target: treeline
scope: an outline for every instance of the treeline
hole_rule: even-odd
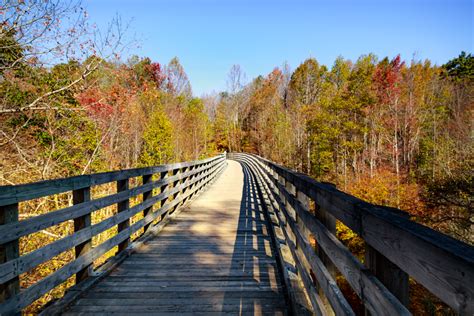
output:
[[[48,106],[22,109],[22,105],[31,102],[59,85],[69,84],[74,76],[82,73],[84,65],[90,64],[89,60],[82,64],[75,61],[54,66],[50,69],[31,67],[27,69],[4,73],[6,79],[1,84],[4,105],[2,117],[3,135],[11,135],[15,137],[5,137],[4,148],[7,162],[17,161],[29,167],[27,179],[47,179],[53,177],[146,165],[154,165],[176,160],[186,160],[197,159],[213,152],[209,119],[204,110],[203,101],[191,96],[191,87],[182,67],[176,58],[164,67],[158,63],[153,63],[147,58],[141,59],[135,57],[122,64],[101,62],[101,67],[85,79],[81,84],[48,98]],[[13,165],[7,163],[2,168],[5,181],[22,182],[25,173],[20,171]],[[29,76],[21,78],[21,85],[14,77],[25,71]]]
[[[0,19],[0,186],[83,174],[197,159],[224,151],[245,151],[258,154],[323,181],[333,182],[341,189],[374,203],[397,207],[407,211],[418,221],[474,245],[474,180],[473,112],[474,108],[474,56],[463,53],[441,66],[414,59],[405,63],[399,56],[380,59],[370,53],[354,61],[338,58],[329,68],[313,58],[307,59],[292,72],[286,64],[266,75],[244,83],[245,75],[239,66],[233,66],[229,73],[227,91],[198,98],[193,96],[191,85],[185,71],[176,57],[166,64],[135,56],[124,61],[119,58],[120,48],[124,46],[121,25],[117,20],[103,36],[87,23],[86,14],[79,2],[71,1],[8,1]],[[20,240],[20,253],[27,253],[70,234],[73,228],[71,223],[66,222]],[[71,193],[28,202],[20,207],[20,220],[71,205]],[[67,251],[19,278],[24,289],[71,260],[75,253]],[[347,229],[338,225],[338,236],[356,254],[363,254],[363,244]],[[29,312],[35,312],[48,301],[61,296],[65,288],[74,283],[70,280],[36,302]],[[413,310],[432,310],[442,305],[427,305],[424,292],[415,287],[412,304],[426,304]],[[97,186],[92,193],[94,198],[114,193],[114,186]],[[99,222],[117,211],[112,207],[93,214],[92,222]],[[114,227],[93,240],[94,247],[117,232]],[[111,252],[93,264],[98,265],[115,253]]]
[[[412,60],[407,64],[399,57],[379,59],[371,54],[362,56],[354,62],[338,57],[330,68],[320,64],[313,58],[307,59],[292,72],[287,65],[275,69],[265,77],[259,76],[246,85],[241,84],[242,73],[239,66],[234,66],[229,73],[229,89],[214,99],[206,99],[214,125],[214,139],[218,150],[253,152],[323,181],[333,182],[341,189],[373,203],[400,208],[410,213],[413,219],[468,243],[474,244],[474,183],[473,179],[474,161],[473,117],[474,103],[474,56],[462,53],[441,67],[427,61]],[[415,314],[432,314],[449,315],[453,312],[414,280],[410,280],[410,310]],[[341,223],[337,223],[337,237],[364,262],[365,243],[359,237]],[[336,281],[357,314],[364,314],[362,304],[343,278]]]
[[[250,83],[230,93],[222,93],[215,109],[214,127],[216,147],[221,150],[253,152],[315,177],[319,180],[333,182],[340,188],[371,202],[400,208],[411,213],[415,219],[473,244],[473,170],[474,165],[473,128],[474,56],[463,53],[441,67],[431,64],[429,60],[404,62],[399,57],[380,59],[371,54],[362,56],[355,62],[338,57],[330,68],[320,64],[313,58],[307,59],[292,72],[285,66],[273,70],[269,75],[257,77]],[[235,83],[241,70],[235,66],[230,73],[230,82]]]
[[[313,58],[307,59],[292,72],[287,65],[275,69],[266,76],[259,76],[246,85],[241,81],[244,76],[239,66],[233,66],[229,74],[228,91],[201,98],[193,98],[190,82],[177,57],[165,65],[144,58],[134,57],[125,62],[112,62],[93,56],[81,63],[74,60],[48,68],[26,63],[2,71],[1,98],[1,182],[9,184],[109,170],[159,164],[175,161],[196,159],[222,151],[243,151],[256,153],[321,180],[333,182],[340,188],[372,202],[401,208],[411,213],[416,219],[472,244],[473,192],[473,56],[463,53],[441,67],[413,59],[407,65],[400,57],[379,59],[371,54],[362,56],[354,62],[338,57],[330,69]],[[70,84],[92,65],[100,65],[78,84]],[[9,54],[3,54],[3,64],[8,63]],[[60,93],[47,94],[67,86]]]

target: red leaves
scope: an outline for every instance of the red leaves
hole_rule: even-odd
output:
[[[89,115],[93,118],[101,120],[107,120],[113,113],[113,107],[110,105],[104,102],[104,98],[101,98],[99,91],[95,88],[89,89],[79,94],[76,98],[81,105],[86,109]]]
[[[156,83],[157,87],[161,87],[167,76],[166,75],[163,70],[162,66],[158,62],[154,62],[148,65],[147,64],[147,69],[150,73],[152,80]]]
[[[394,98],[398,96],[400,92],[399,82],[401,81],[401,70],[405,63],[401,61],[400,55],[398,55],[389,62],[387,57],[379,63],[376,68],[373,77],[375,90],[379,99],[382,104],[390,104]]]

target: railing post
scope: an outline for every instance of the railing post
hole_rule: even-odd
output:
[[[198,178],[201,173],[200,172],[196,173],[188,179],[191,181],[196,180],[194,179]],[[197,182],[199,181],[195,182],[188,188],[191,190],[195,189],[197,186],[199,182]],[[202,165],[198,164],[192,167],[191,171],[195,171],[195,170],[200,168],[201,166]],[[195,190],[188,198],[189,200],[193,198],[195,196],[196,192]]]
[[[173,176],[175,176],[180,175],[182,172],[182,168],[179,168],[172,171]],[[180,203],[177,204],[167,213],[171,214],[179,208],[180,204]],[[172,200],[174,200],[178,197],[180,196],[181,192],[180,190],[172,195]],[[173,181],[173,188],[175,188],[181,184],[181,180],[175,180],[177,181]]]
[[[298,190],[296,190],[296,195],[295,193],[296,198],[301,204],[305,209],[305,210],[309,212],[310,208],[310,204],[309,199],[304,193]],[[306,229],[306,227],[302,221],[297,217],[297,221],[296,223],[302,234],[301,234],[304,238],[309,244],[311,243],[310,238],[310,234],[309,230]]]
[[[183,190],[179,191],[183,194],[188,192],[190,188],[189,184],[187,187],[186,186]],[[185,168],[183,172],[186,173],[191,171],[193,167],[194,166],[189,166]],[[185,183],[191,180],[191,176],[187,176],[183,181]],[[185,204],[190,198],[190,196],[189,196],[183,200],[183,204]]]
[[[282,187],[286,187],[286,179],[278,174],[279,173],[275,173],[278,180],[278,182]],[[287,200],[283,192],[278,188],[279,193],[282,204],[283,204],[285,208],[287,204]],[[285,216],[282,216],[282,225],[285,226],[281,228],[283,229],[286,229],[287,221]]]
[[[153,194],[153,189],[150,190],[143,193],[142,197],[143,203],[152,198]],[[149,184],[153,182],[152,179],[152,174],[148,175],[146,175],[142,176],[142,179],[143,185]],[[153,208],[153,205],[149,207],[145,208],[143,212],[143,216],[145,217],[151,213]],[[144,225],[144,229],[143,233],[147,232],[151,224],[151,223]]]
[[[285,207],[290,217],[297,226],[298,224],[298,217],[296,212],[293,208],[291,204],[288,200],[286,200]],[[288,193],[292,195],[297,196],[296,187],[290,182],[289,181],[285,181],[285,187]],[[295,249],[298,249],[299,245],[298,244],[297,238],[292,229],[289,229],[288,232],[291,239],[295,246]]]
[[[160,180],[166,179],[169,174],[169,171],[165,171],[160,173]],[[160,187],[160,194],[166,192],[166,191],[169,186],[169,184],[165,184]],[[169,198],[165,198],[160,201],[160,208],[162,208],[166,203],[168,199]],[[158,222],[162,220],[165,216],[165,214],[163,214],[158,218]]]
[[[0,245],[0,263],[4,263],[19,257],[19,240],[17,239]],[[0,285],[0,303],[1,303],[13,297],[20,292],[19,278],[18,276]],[[13,222],[18,222],[19,214],[18,203],[15,204],[0,206],[0,225],[7,224]],[[13,315],[19,315],[21,314],[20,310]]]
[[[90,187],[80,189],[76,190],[73,190],[73,203],[74,205],[90,201],[91,197],[90,192]],[[81,230],[91,226],[91,214],[90,212],[74,219],[74,232],[77,232]],[[92,240],[88,239],[75,247],[75,256],[76,260],[79,256],[83,255],[92,249]],[[92,271],[92,263],[76,273],[76,284],[84,280],[90,276]]]
[[[408,274],[372,247],[366,243],[365,246],[365,264],[369,269],[384,285],[404,306],[409,307],[409,278]],[[399,215],[409,219],[409,214],[402,214]],[[365,314],[368,314],[367,310]]]
[[[315,200],[315,216],[327,229],[330,233],[336,236],[336,219],[329,213],[318,205]],[[331,260],[317,241],[316,242],[316,252],[318,256],[334,280],[336,280],[337,274],[337,269]],[[332,310],[332,308],[320,285],[318,283],[317,288],[320,296],[324,298],[324,304],[327,310]],[[325,183],[328,185],[335,187],[335,184]]]
[[[315,216],[328,230],[331,234],[336,235],[336,219],[329,213],[318,205],[316,204]],[[336,268],[329,258],[325,253],[323,249],[318,245],[317,250],[318,255],[321,259],[321,260],[325,265],[328,270],[335,279],[336,277]],[[331,186],[335,188],[335,184],[324,183]]]
[[[117,193],[128,190],[129,188],[129,179],[125,179],[123,180],[118,180],[117,183]],[[118,213],[126,211],[129,209],[129,200],[127,197],[127,199],[121,202],[117,203],[117,211]],[[118,233],[129,228],[130,224],[130,218],[126,218],[128,219],[118,224]],[[130,235],[129,237],[119,244],[117,253],[119,253],[128,247],[130,240]]]

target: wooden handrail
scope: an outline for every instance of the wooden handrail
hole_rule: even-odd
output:
[[[92,273],[92,263],[115,246],[119,245],[119,253],[124,251],[128,246],[131,235],[143,228],[146,235],[153,222],[159,219],[158,226],[170,214],[177,210],[210,183],[224,169],[226,156],[223,154],[209,159],[144,168],[133,169],[95,174],[14,186],[0,186],[0,254],[7,253],[0,256],[0,314],[15,314],[49,291],[64,282],[72,276],[76,274],[76,283],[86,280]],[[18,204],[27,200],[68,192],[73,192],[73,205],[68,207],[24,220],[18,220]],[[24,255],[18,254],[18,241],[20,237],[29,235],[69,220],[74,220],[74,232],[69,235]],[[19,275],[29,271],[37,266],[70,249],[75,249],[76,258],[26,289],[19,290]],[[90,199],[90,188],[95,185],[117,182],[117,193],[96,199]],[[91,213],[117,203],[117,213],[92,226]],[[91,243],[92,237],[116,226],[118,227],[118,233],[94,248]],[[143,184],[130,189],[128,185],[129,178],[142,177]],[[142,202],[130,207],[128,199],[143,195]],[[130,218],[143,211],[143,218],[131,224]],[[159,175],[159,180],[152,181],[153,174]],[[152,195],[155,188],[160,189],[160,194]],[[153,206],[158,203],[160,207],[153,211]]]
[[[280,228],[284,231],[285,238],[312,304],[315,312],[325,308],[317,289],[321,288],[335,313],[349,315],[353,313],[337,287],[332,265],[342,274],[362,301],[369,312],[373,314],[393,314],[404,315],[408,314],[408,276],[413,278],[460,314],[474,314],[474,248],[466,244],[410,220],[406,213],[397,209],[370,204],[343,192],[328,184],[321,183],[305,175],[294,172],[256,155],[239,153],[229,153],[228,158],[239,161],[250,170],[273,205]],[[364,240],[367,245],[365,265],[353,255],[335,236],[335,220],[339,220]],[[310,235],[315,238],[319,250],[315,251],[309,242]],[[312,200],[316,206],[315,214],[311,213],[307,199]]]
[[[214,157],[203,160],[185,162],[149,167],[130,169],[100,173],[70,177],[61,179],[48,180],[18,185],[11,185],[1,186],[0,195],[0,206],[7,205],[30,200],[42,197],[61,193],[79,189],[131,178],[171,171],[199,164],[209,163],[222,158],[222,154]]]

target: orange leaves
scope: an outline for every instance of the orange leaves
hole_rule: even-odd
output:
[[[380,100],[382,104],[389,104],[395,96],[396,97],[400,92],[400,82],[402,78],[401,75],[401,69],[404,67],[405,63],[401,61],[400,55],[398,55],[390,61],[386,58],[379,63],[376,68],[374,73],[373,78],[375,89]]]
[[[348,192],[368,202],[384,206],[397,207],[408,212],[412,215],[417,216],[425,211],[425,206],[420,197],[420,189],[418,184],[404,181],[398,181],[396,173],[383,169],[381,169],[371,177],[367,174],[362,174],[359,179],[354,179],[348,186]]]
[[[85,108],[90,116],[94,119],[101,121],[108,119],[113,113],[113,108],[108,104],[104,102],[106,102],[99,92],[97,88],[92,88],[80,93],[76,98],[81,105]]]

